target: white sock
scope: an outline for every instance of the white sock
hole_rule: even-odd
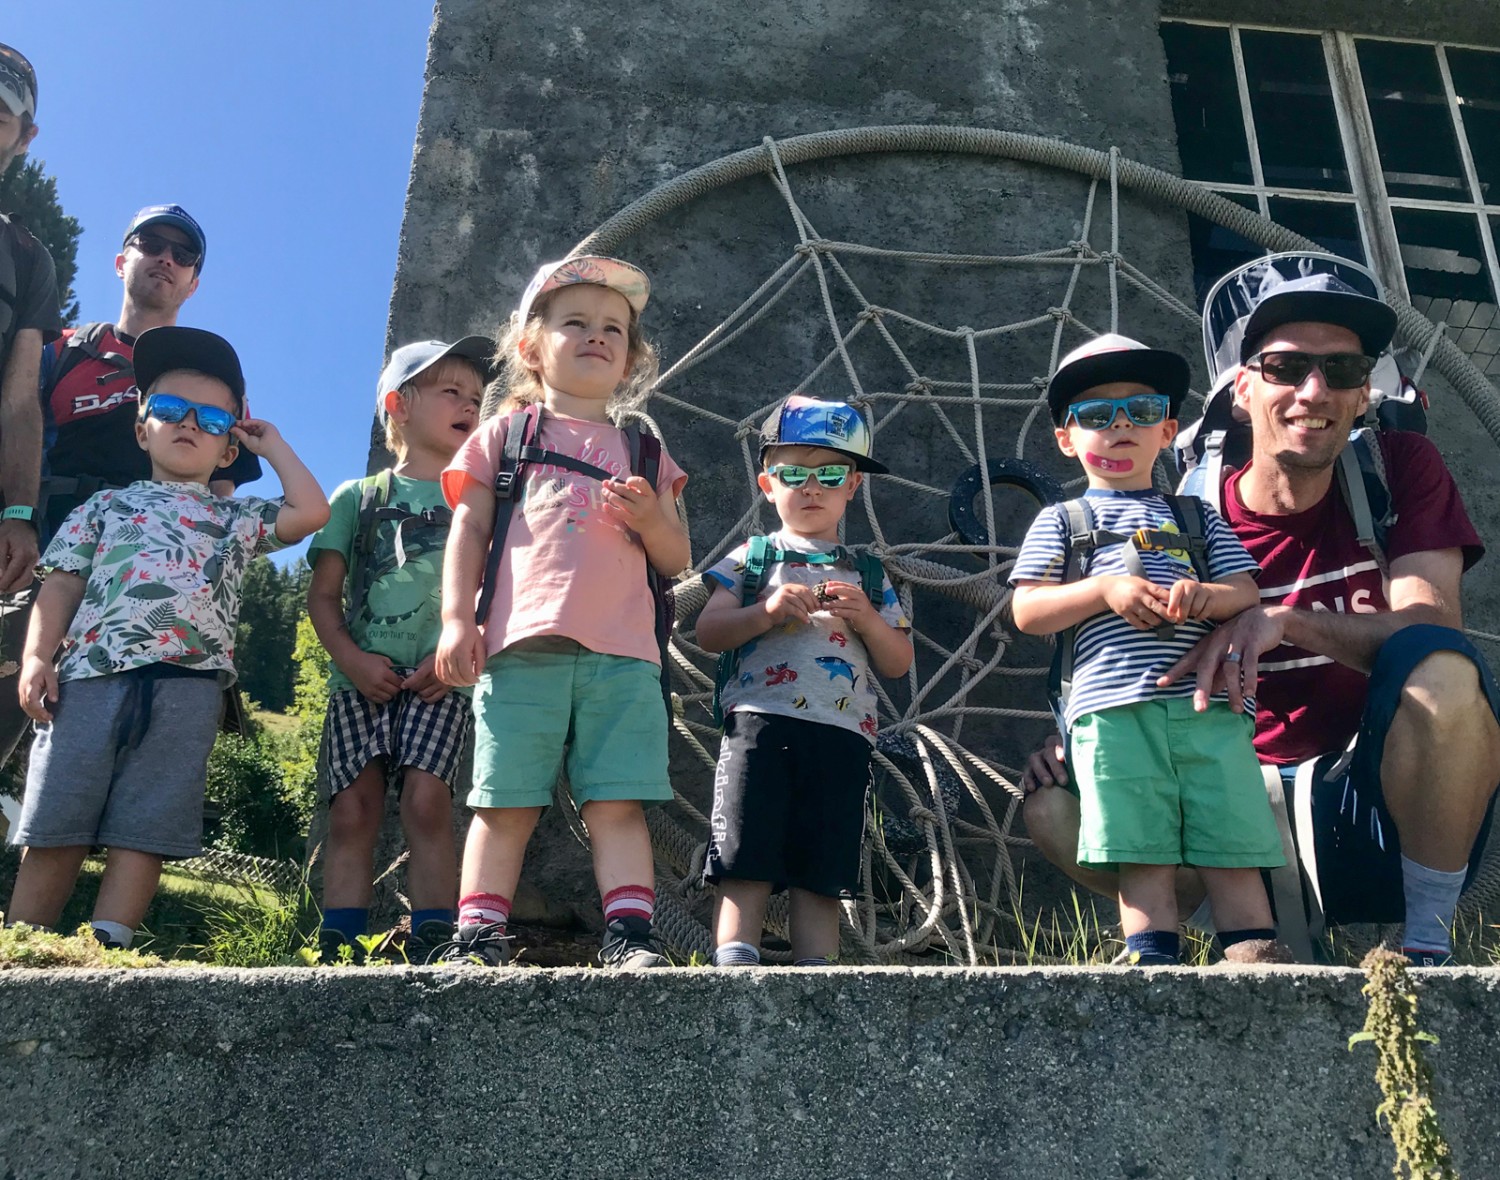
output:
[[[1468,868],[1452,872],[1441,871],[1422,865],[1402,856],[1403,887],[1406,907],[1406,921],[1402,947],[1448,953],[1452,950],[1451,931],[1454,915]]]
[[[101,942],[114,943],[122,947],[128,948],[133,941],[134,931],[120,923],[104,920],[93,920],[90,924]]]

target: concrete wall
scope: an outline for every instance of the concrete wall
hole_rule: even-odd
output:
[[[1362,975],[1351,971],[1149,972],[1059,970],[667,971],[632,977],[585,972],[344,971],[0,972],[0,1178],[216,1178],[621,1177],[797,1178],[886,1176],[1260,1180],[1295,1176],[1363,1180],[1388,1174],[1393,1151],[1375,1125],[1374,1050],[1347,1051],[1346,1039],[1363,1025]],[[1420,1024],[1442,1038],[1434,1052],[1441,1120],[1465,1177],[1500,1175],[1500,1077],[1492,1067],[1500,1034],[1500,972],[1431,972],[1421,986]]]

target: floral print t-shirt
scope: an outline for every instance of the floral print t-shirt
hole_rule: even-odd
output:
[[[66,650],[59,666],[59,681],[78,680],[163,663],[216,672],[225,687],[237,678],[233,660],[242,580],[251,558],[281,547],[273,528],[282,503],[251,496],[236,498],[214,496],[201,484],[137,481],[124,488],[99,492],[71,513],[44,553],[41,564],[86,578],[84,597],[68,631]]]

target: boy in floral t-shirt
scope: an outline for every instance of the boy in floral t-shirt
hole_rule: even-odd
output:
[[[252,557],[309,536],[328,519],[328,504],[314,478],[270,422],[242,417],[246,389],[238,358],[228,343],[210,332],[176,326],[155,328],[139,336],[133,359],[141,396],[136,440],[152,461],[152,478],[97,494],[71,513],[41,559],[52,570],[35,600],[18,682],[22,707],[37,723],[22,812],[12,842],[26,846],[6,919],[41,927],[56,924],[91,846],[110,849],[91,924],[104,945],[128,946],[154,894],[164,857],[190,857],[200,852],[206,765],[218,725],[222,688],[234,682],[233,646],[243,574]],[[232,462],[240,445],[269,462],[284,486],[282,501],[214,496],[207,485],[215,470]],[[66,642],[56,669],[51,657]]]

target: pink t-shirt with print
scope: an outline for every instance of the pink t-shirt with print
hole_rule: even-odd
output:
[[[564,636],[595,652],[641,659],[660,666],[654,631],[654,609],[647,583],[645,550],[634,532],[612,521],[602,510],[602,485],[594,478],[550,465],[528,464],[521,498],[511,519],[488,618],[482,626],[488,656],[526,638],[551,635]],[[628,445],[622,431],[610,424],[567,417],[545,412],[539,445],[627,478],[630,470]],[[483,423],[465,442],[441,477],[447,503],[456,506],[471,478],[492,489],[503,452],[509,415],[501,414]],[[656,491],[678,497],[688,478],[663,447]]]

